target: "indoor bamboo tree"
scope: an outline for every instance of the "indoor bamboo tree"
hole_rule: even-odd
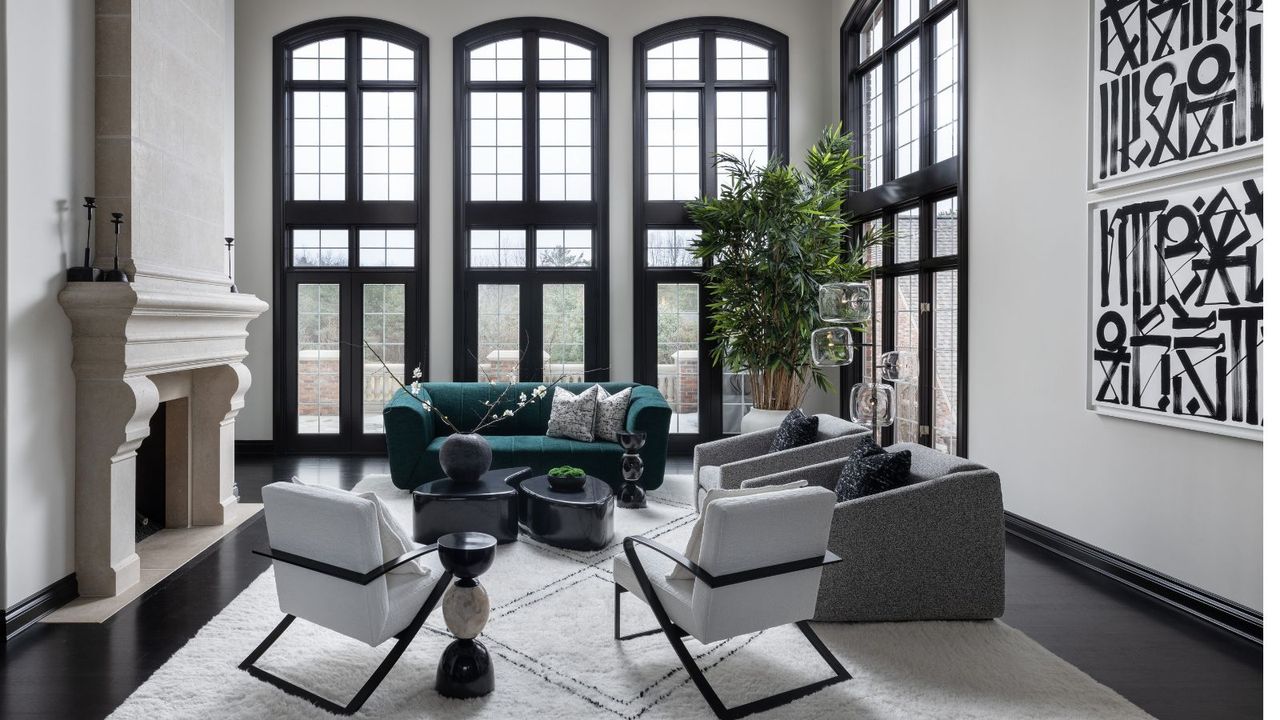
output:
[[[870,232],[850,246],[845,240],[850,226],[843,204],[852,172],[860,167],[852,151],[852,138],[836,125],[825,128],[819,141],[807,153],[804,172],[775,156],[762,166],[753,166],[731,155],[717,154],[714,161],[729,178],[717,198],[701,198],[686,205],[702,235],[693,248],[696,258],[713,258],[704,275],[710,298],[709,308],[714,358],[726,371],[748,373],[754,409],[787,411],[800,405],[811,383],[827,391],[831,381],[810,361],[810,333],[822,324],[818,312],[818,290],[823,283],[862,280],[870,273],[864,259],[866,248],[881,238]]]

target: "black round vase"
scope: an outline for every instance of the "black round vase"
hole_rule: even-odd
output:
[[[436,690],[443,696],[453,698],[472,698],[486,695],[494,691],[494,671],[487,648],[478,641],[458,639],[447,646],[438,664],[436,678]]]
[[[482,474],[489,470],[492,460],[492,448],[483,436],[475,433],[453,433],[446,438],[440,449],[439,460],[442,468],[450,479],[466,482],[477,482]]]

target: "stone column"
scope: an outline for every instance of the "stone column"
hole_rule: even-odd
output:
[[[219,525],[226,521],[229,509],[237,502],[233,493],[234,471],[235,418],[244,404],[244,397],[251,383],[251,373],[241,362],[193,370],[191,398],[191,525]]]
[[[149,420],[159,404],[157,387],[147,377],[89,378],[77,378],[76,519],[76,573],[80,594],[84,596],[113,596],[139,582],[140,562],[135,550],[134,534],[136,449],[149,433]]]

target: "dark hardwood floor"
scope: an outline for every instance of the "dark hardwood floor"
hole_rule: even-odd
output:
[[[1160,605],[1095,573],[1018,538],[1009,537],[1007,555],[1007,610],[1004,620],[1161,720],[1239,719],[1262,718],[1262,649]],[[108,714],[267,567],[267,561],[249,552],[266,544],[265,526],[260,517],[248,524],[102,625],[36,625],[5,646],[4,670],[0,677],[0,718],[100,718]],[[351,488],[363,475],[388,471],[383,458],[242,456],[237,459],[237,477],[245,501],[258,501],[262,485],[297,474],[309,481]],[[671,472],[690,472],[688,458],[673,459]]]

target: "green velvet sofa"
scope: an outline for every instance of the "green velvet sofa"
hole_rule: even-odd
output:
[[[621,448],[617,443],[600,441],[586,442],[545,436],[552,404],[551,392],[545,398],[482,431],[493,449],[492,468],[530,466],[537,475],[559,465],[574,465],[617,488],[621,482]],[[439,449],[452,430],[405,391],[399,389],[383,410],[390,469],[395,486],[410,490],[425,482],[444,477],[439,461]],[[663,483],[671,409],[661,394],[652,386],[621,382],[598,383],[612,394],[633,387],[626,422],[626,430],[647,432],[647,442],[640,454],[645,464],[641,485],[652,490]],[[480,382],[462,383],[422,383],[422,393],[461,429],[473,427],[484,412],[484,400],[495,400],[503,387]],[[539,383],[516,383],[498,411],[512,406],[520,392],[530,393]],[[596,383],[561,383],[565,389],[577,394]]]

